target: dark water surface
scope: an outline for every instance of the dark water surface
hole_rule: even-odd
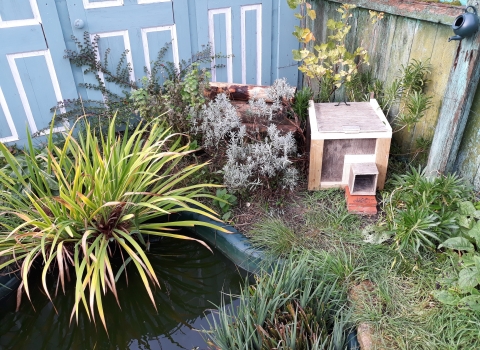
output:
[[[16,296],[12,294],[3,304],[0,309],[0,349],[24,349],[28,350],[45,349],[186,349],[190,350],[196,347],[208,349],[200,333],[194,329],[208,329],[206,318],[213,317],[209,310],[213,308],[212,302],[219,306],[222,295],[220,291],[238,293],[240,284],[244,282],[245,272],[237,270],[234,264],[217,251],[213,254],[196,242],[171,239],[163,239],[157,243],[152,243],[149,257],[161,284],[161,289],[157,289],[154,293],[158,313],[154,308],[134,268],[128,269],[128,287],[123,277],[116,283],[122,310],[118,306],[111,292],[104,299],[104,309],[109,334],[108,337],[99,319],[96,326],[89,322],[85,312],[80,313],[78,326],[74,320],[70,323],[70,317],[74,300],[73,284],[70,285],[65,295],[59,291],[53,306],[40,289],[40,283],[30,284],[33,306],[24,295],[20,311],[15,313]],[[51,285],[56,282],[52,278]]]

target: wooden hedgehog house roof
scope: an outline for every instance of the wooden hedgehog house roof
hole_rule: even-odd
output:
[[[349,102],[349,106],[342,102],[339,106],[337,103],[314,103],[310,100],[309,110],[311,133],[311,139],[343,139],[366,138],[391,138],[392,134],[392,129],[377,101],[372,99],[368,102]]]

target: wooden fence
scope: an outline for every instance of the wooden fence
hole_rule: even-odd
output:
[[[410,0],[399,1],[371,0],[331,0],[318,1],[313,4],[317,14],[317,20],[309,24],[318,41],[325,41],[327,34],[326,22],[330,17],[339,20],[340,15],[336,10],[343,3],[352,3],[358,5],[348,22],[352,27],[347,39],[347,47],[351,50],[359,46],[366,48],[370,56],[370,67],[374,76],[389,85],[398,74],[399,70],[414,59],[424,61],[428,59],[432,67],[426,92],[432,99],[432,106],[422,120],[411,131],[403,130],[393,136],[401,144],[403,153],[411,152],[415,147],[415,140],[420,137],[433,138],[428,170],[433,173],[456,171],[480,189],[480,114],[480,93],[475,93],[478,82],[478,74],[474,67],[478,50],[478,34],[473,38],[448,42],[448,38],[454,34],[451,28],[454,18],[464,12],[464,7]],[[385,12],[384,18],[375,24],[371,23],[369,10]]]

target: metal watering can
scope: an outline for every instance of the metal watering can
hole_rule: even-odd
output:
[[[457,17],[452,25],[452,29],[456,35],[449,38],[448,41],[455,40],[461,40],[472,35],[477,31],[479,24],[479,19],[477,15],[477,10],[472,6],[468,6],[463,14]],[[469,7],[473,10],[473,13],[468,11]]]

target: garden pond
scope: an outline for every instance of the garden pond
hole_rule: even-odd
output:
[[[68,285],[65,296],[60,287],[52,305],[41,289],[40,276],[32,276],[32,280],[38,277],[38,289],[32,281],[31,287],[32,304],[24,294],[19,311],[15,313],[16,293],[12,293],[0,306],[0,349],[164,349],[206,349],[207,345],[198,330],[210,328],[207,319],[213,317],[212,309],[221,303],[222,293],[238,293],[246,277],[246,272],[238,269],[235,265],[219,252],[214,250],[213,254],[197,242],[165,238],[151,244],[149,257],[162,287],[153,291],[158,312],[154,308],[135,268],[128,269],[128,286],[124,277],[118,281],[117,286],[121,308],[119,308],[113,295],[104,299],[104,307],[108,330],[108,336],[98,319],[96,325],[89,321],[85,312],[81,313],[77,325],[74,318],[70,325],[70,317],[74,300],[74,283]],[[51,285],[54,293],[56,280],[51,279]]]

